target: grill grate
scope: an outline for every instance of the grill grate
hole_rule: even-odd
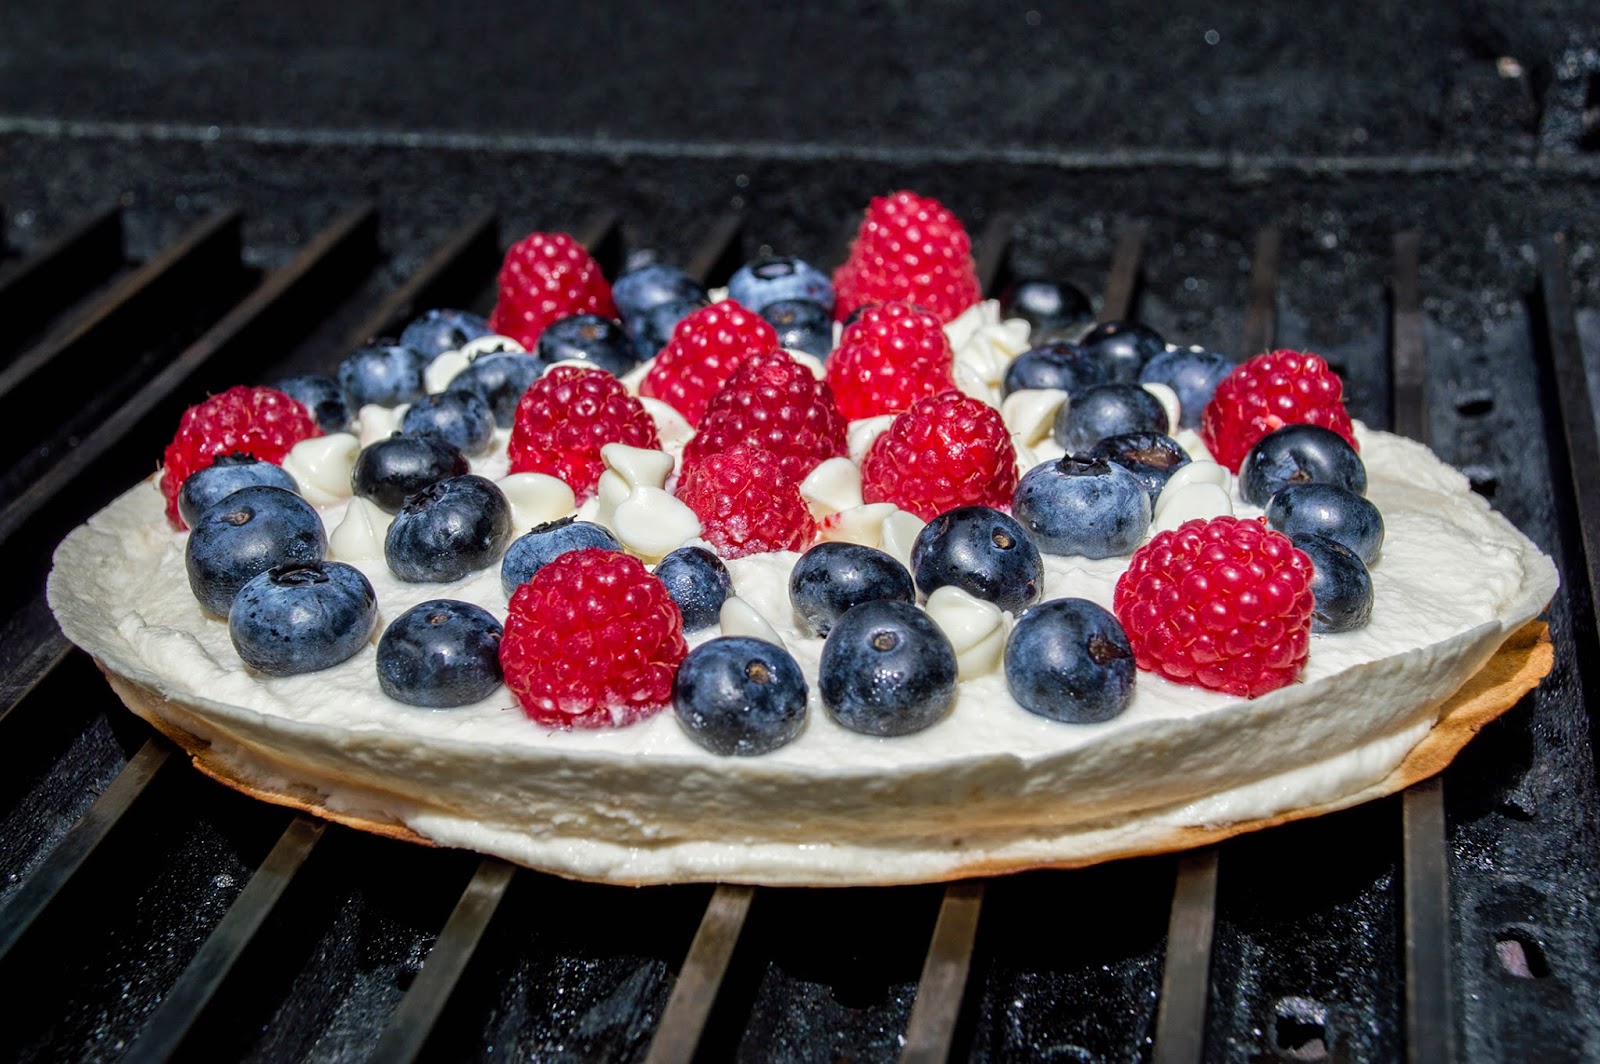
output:
[[[1451,904],[1452,881],[1473,871],[1449,860],[1445,788],[1435,779],[1390,802],[1175,857],[929,889],[815,892],[737,887],[624,890],[563,883],[489,858],[478,862],[368,838],[236,798],[172,763],[172,747],[128,720],[52,625],[35,580],[10,603],[0,653],[0,766],[16,770],[0,796],[0,827],[33,826],[0,836],[0,974],[34,976],[0,1054],[91,1059],[423,1059],[523,1051],[535,1056],[649,1059],[1008,1058],[1203,1060],[1505,1059],[1539,1050],[1577,1058],[1600,1047],[1600,974],[1593,950],[1546,948],[1593,941],[1592,918],[1536,904],[1485,941],[1483,911]],[[150,465],[180,411],[199,394],[237,381],[328,366],[348,349],[433,305],[487,305],[500,242],[492,213],[469,218],[404,282],[385,293],[373,277],[382,260],[376,211],[361,205],[332,222],[285,267],[261,279],[241,264],[241,214],[224,210],[142,265],[123,264],[121,209],[100,211],[0,277],[0,305],[25,323],[0,361],[0,408],[53,410],[61,415],[17,447],[0,514],[0,541],[40,578],[53,542]],[[1584,476],[1600,459],[1561,242],[1541,240],[1529,358],[1546,360],[1551,477],[1573,491],[1557,508],[1566,588],[1551,611],[1562,661],[1592,652],[1600,579],[1600,498]],[[1321,928],[1295,981],[1292,937],[1272,942],[1253,906],[1265,861],[1289,860],[1372,833],[1389,839],[1398,867],[1374,881],[1386,899],[1371,922]],[[1356,410],[1369,421],[1427,440],[1430,409],[1421,280],[1423,235],[1395,236],[1387,351],[1393,410]],[[1240,347],[1247,354],[1274,343],[1284,233],[1269,225],[1255,239]],[[107,959],[165,952],[125,974],[96,972],[94,956],[53,957],[87,907],[122,891],[131,895],[110,917]],[[1119,234],[1106,275],[1101,321],[1135,311],[1146,229],[1130,224]],[[719,218],[686,259],[690,272],[718,281],[743,258],[740,216]],[[574,230],[613,274],[625,252],[619,213],[603,210]],[[104,369],[111,339],[138,351],[79,409],[59,398],[83,366]],[[989,289],[1006,279],[1012,216],[997,215],[978,241],[980,274]],[[1341,1002],[1328,997],[1330,955],[1367,949],[1366,974]],[[1562,701],[1571,719],[1585,720],[1582,679],[1567,670],[1534,697]],[[1454,973],[1482,963],[1500,993],[1464,1008]],[[549,928],[573,915],[618,922],[621,930]],[[1352,906],[1329,900],[1311,922],[1338,925]],[[177,874],[197,849],[182,833],[222,835],[200,845],[210,856]],[[215,866],[212,890],[186,893],[183,882]],[[155,897],[167,914],[146,922],[139,901]],[[1092,1000],[1050,993],[1063,986],[1094,989]],[[1392,942],[1373,941],[1389,912]],[[1233,977],[1261,953],[1249,979]]]

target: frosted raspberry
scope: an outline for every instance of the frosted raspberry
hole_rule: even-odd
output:
[[[323,434],[304,405],[274,388],[235,386],[184,411],[174,438],[164,451],[160,486],[166,501],[166,514],[174,529],[187,527],[178,513],[177,497],[184,480],[222,454],[241,452],[279,465],[292,447],[301,440]]]
[[[1218,384],[1213,397],[1203,411],[1200,431],[1203,442],[1218,462],[1236,474],[1251,448],[1265,435],[1288,424],[1307,423],[1333,430],[1357,448],[1350,417],[1343,406],[1342,381],[1318,355],[1281,349],[1254,357],[1240,364]]]
[[[919,399],[936,395],[953,387],[953,350],[936,316],[904,302],[893,302],[870,308],[844,330],[838,346],[827,361],[827,379],[841,412],[850,420],[905,411]]]
[[[816,523],[799,492],[798,483],[785,475],[779,459],[756,447],[738,445],[700,460],[681,478],[676,495],[696,513],[702,525],[702,536],[724,559],[780,550],[804,550],[816,536]]]
[[[758,447],[777,458],[786,478],[798,483],[822,460],[847,454],[846,421],[836,406],[827,383],[817,380],[811,370],[782,351],[748,356],[708,405],[696,433],[684,450],[684,473],[703,458],[742,443]]]
[[[566,552],[543,566],[512,594],[499,651],[505,681],[533,720],[551,726],[587,728],[620,727],[650,716],[669,703],[675,671],[687,652],[680,612],[662,583],[634,557],[598,547]]]
[[[871,200],[846,261],[834,273],[836,296],[835,317],[842,322],[858,307],[868,303],[904,300],[923,306],[947,323],[982,298],[971,250],[971,240],[960,221],[939,202],[905,190]]]
[[[545,327],[557,319],[588,312],[612,319],[617,315],[610,288],[599,266],[583,246],[567,234],[534,232],[507,250],[498,278],[498,299],[489,320],[489,327],[495,332],[515,339],[532,352]]]
[[[556,476],[569,484],[580,503],[593,495],[604,468],[600,451],[605,444],[616,442],[656,450],[660,445],[655,423],[638,399],[629,395],[616,377],[601,370],[563,364],[548,371],[527,390],[519,402],[508,446],[511,473],[536,472]]]
[[[1226,517],[1192,521],[1158,535],[1136,552],[1114,591],[1114,610],[1130,638],[1138,667],[1174,681],[1253,698],[1294,681],[1308,657],[1313,601],[1311,560],[1285,537],[1260,521]]]
[[[666,402],[685,416],[691,425],[698,425],[708,403],[748,355],[779,350],[777,335],[773,327],[760,316],[730,299],[693,311],[678,323],[669,342],[663,347],[640,386],[640,394]]]
[[[920,400],[896,418],[887,431],[878,436],[862,462],[862,494],[865,502],[890,502],[926,520],[959,506],[978,505],[1008,509],[1018,480],[1016,453],[1010,435],[998,411],[982,402],[955,391]]]

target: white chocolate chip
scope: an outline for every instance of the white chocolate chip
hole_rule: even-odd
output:
[[[462,346],[458,352],[470,361],[487,354],[507,352],[514,353],[525,353],[525,348],[517,341],[504,335],[491,334],[472,339]]]
[[[342,521],[328,537],[329,557],[334,560],[353,564],[384,560],[384,540],[393,517],[364,498],[356,497],[351,499]]]
[[[702,530],[700,520],[687,505],[659,487],[640,486],[633,489],[627,498],[616,506],[611,529],[628,552],[651,564],[700,535]]]
[[[352,494],[352,473],[361,445],[357,437],[349,433],[334,433],[298,441],[284,458],[281,467],[295,479],[302,496],[315,505],[329,505]]]
[[[957,357],[952,367],[952,376],[957,387],[963,394],[991,405],[997,397],[997,391],[988,381],[988,368],[977,359]]]
[[[729,289],[726,286],[710,288],[707,292],[707,298],[713,304],[722,302],[727,300],[729,296]]]
[[[937,588],[927,599],[926,611],[952,643],[958,661],[958,678],[963,680],[988,673],[1000,667],[1010,626],[1009,615],[994,604],[978,598],[955,586]]]
[[[1212,461],[1197,459],[1176,468],[1169,477],[1163,489],[1163,493],[1188,484],[1206,483],[1213,484],[1225,490],[1229,489],[1231,476],[1224,466]],[[1159,510],[1159,498],[1155,509]]]
[[[1177,394],[1173,389],[1163,383],[1151,382],[1140,386],[1160,402],[1167,416],[1167,425],[1166,434],[1170,436],[1176,433],[1179,423],[1181,408]]]
[[[766,619],[748,602],[737,596],[729,596],[722,605],[719,616],[721,635],[726,636],[743,636],[767,641],[781,647],[787,647],[781,637]]]
[[[361,446],[365,447],[379,440],[386,439],[400,429],[400,409],[392,409],[374,404],[369,404],[361,407],[358,413],[359,437]]]
[[[893,503],[873,503],[852,507],[827,516],[819,525],[819,538],[826,541],[848,542],[876,548],[881,548],[885,520],[899,511]]]
[[[915,514],[897,509],[883,519],[881,538],[881,548],[905,565],[907,569],[911,569],[911,553],[916,537],[927,524]]]
[[[1004,398],[1001,407],[1002,418],[1012,436],[1031,447],[1050,436],[1056,414],[1068,399],[1068,393],[1060,389],[1021,389]]]
[[[888,429],[897,415],[886,414],[850,422],[847,429],[849,458],[859,466],[879,435]]]
[[[571,515],[577,506],[573,490],[564,481],[550,475],[529,472],[510,474],[496,483],[511,505],[514,528],[522,531]]]
[[[664,449],[681,451],[683,447],[694,434],[694,430],[682,414],[666,403],[650,397],[641,396],[640,401],[655,423],[660,441]]]
[[[592,501],[594,505],[594,522],[613,529],[617,507],[628,498],[632,490],[622,475],[612,470],[607,470],[602,473],[597,485],[597,491]]]
[[[452,350],[441,353],[430,362],[425,371],[425,387],[430,394],[436,394],[445,391],[453,379],[472,362],[472,358],[461,350]]]
[[[1227,491],[1213,484],[1204,482],[1180,485],[1175,492],[1170,485],[1164,488],[1157,502],[1157,513],[1151,524],[1148,535],[1153,536],[1161,532],[1175,529],[1188,520],[1197,519],[1209,519],[1220,516],[1231,516],[1234,510]]]
[[[849,458],[835,457],[822,461],[806,476],[799,488],[801,496],[806,500],[814,516],[821,519],[831,514],[863,505],[860,470]]]
[[[620,443],[609,443],[601,447],[601,459],[607,469],[616,473],[626,482],[629,488],[648,487],[663,488],[674,467],[673,457],[662,450],[635,447]]]

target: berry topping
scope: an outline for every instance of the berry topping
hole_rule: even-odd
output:
[[[788,300],[807,300],[821,305],[830,312],[834,303],[833,287],[828,277],[801,259],[784,256],[763,256],[743,265],[728,281],[728,297],[760,314],[773,303]]]
[[[1313,602],[1311,561],[1286,538],[1258,521],[1220,516],[1209,521],[1195,520],[1158,535],[1136,552],[1114,591],[1114,610],[1129,636],[1139,667],[1175,681],[1252,698],[1292,682],[1307,660]]]
[[[217,456],[210,465],[198,470],[185,480],[178,496],[178,510],[186,525],[193,526],[205,511],[230,494],[243,488],[258,485],[274,486],[298,494],[299,488],[293,477],[280,466],[239,452]]]
[[[1110,380],[1123,383],[1137,383],[1143,366],[1152,358],[1166,350],[1165,341],[1156,331],[1141,323],[1125,321],[1110,321],[1096,325],[1078,341],[1082,350],[1105,367]]]
[[[1275,529],[1292,538],[1307,534],[1324,536],[1341,544],[1357,555],[1369,567],[1378,560],[1384,537],[1384,524],[1378,508],[1362,496],[1333,484],[1297,483],[1285,486],[1272,496],[1266,507],[1266,520]]]
[[[388,341],[376,341],[359,349],[341,361],[337,371],[339,383],[356,408],[370,404],[388,407],[413,402],[425,394],[425,371],[431,358],[414,349]]]
[[[551,726],[589,728],[623,726],[654,714],[671,701],[674,674],[687,651],[680,613],[662,584],[631,555],[586,548],[559,556],[519,587],[510,602],[499,654],[506,682],[533,720]]]
[[[1319,355],[1281,350],[1253,357],[1237,367],[1218,384],[1201,417],[1201,438],[1215,459],[1236,474],[1247,453],[1263,436],[1287,424],[1309,423],[1333,430],[1356,448],[1352,424],[1344,408],[1342,383]]]
[[[630,396],[616,377],[601,370],[572,366],[557,366],[545,374],[521,397],[508,446],[511,472],[540,472],[563,479],[573,490],[580,504],[593,495],[604,467],[600,451],[605,444],[617,442],[648,449],[660,448],[656,425],[637,398]]]
[[[878,437],[862,461],[862,492],[865,502],[890,502],[926,520],[957,506],[975,505],[1008,508],[1017,482],[1017,459],[1012,439],[998,411],[979,400],[951,391],[919,401],[893,421],[889,429]]]
[[[1010,693],[1023,708],[1050,719],[1071,723],[1096,723],[1111,719],[1125,710],[1132,696],[1135,682],[1135,661],[1128,637],[1113,615],[1095,603],[1079,598],[1063,598],[1045,602],[1027,610],[1018,620],[1005,645],[1005,673]]]
[[[1149,495],[1153,505],[1174,470],[1191,462],[1190,456],[1175,440],[1159,432],[1139,431],[1104,437],[1088,450],[1089,459],[1105,459],[1128,470],[1142,483]]]
[[[544,365],[531,355],[515,352],[498,352],[478,356],[450,380],[447,390],[471,392],[488,401],[497,427],[508,428],[514,424],[516,410],[522,396],[543,373]]]
[[[509,501],[494,483],[481,476],[471,474],[444,479],[409,497],[390,525],[385,538],[385,558],[390,569],[399,579],[410,582],[450,582],[489,567],[499,560],[512,536],[512,521]]]
[[[450,599],[435,599],[418,604],[397,617],[383,633],[378,643],[376,666],[380,686],[386,695],[407,704],[431,708],[453,708],[478,702],[494,693],[503,683],[498,651],[503,627],[489,612],[474,604]]]
[[[486,399],[472,390],[453,390],[424,396],[408,407],[401,423],[401,430],[405,435],[431,436],[441,440],[467,455],[482,455],[492,447],[495,424],[492,408]]]
[[[1012,504],[1013,513],[1037,542],[1040,550],[1055,555],[1080,555],[1096,559],[1130,554],[1144,536],[1152,520],[1152,501],[1142,482],[1131,471],[1106,459],[1067,455],[1057,462],[1040,464],[1024,474],[1018,484]]]
[[[1374,592],[1368,568],[1352,551],[1332,539],[1317,534],[1302,534],[1292,538],[1293,544],[1311,560],[1314,571],[1311,587],[1314,601],[1311,627],[1313,632],[1347,632],[1366,626],[1369,622],[1374,602]]]
[[[218,616],[226,616],[237,592],[245,583],[274,566],[319,561],[326,555],[327,538],[316,510],[299,495],[279,487],[260,485],[239,489],[201,513],[185,545],[186,568],[192,592],[203,607]]]
[[[1074,395],[1091,386],[1108,383],[1110,379],[1104,364],[1090,356],[1074,344],[1063,341],[1052,341],[1037,345],[1020,355],[1007,366],[1002,382],[1002,393],[1007,396],[1022,389],[1059,389]]]
[[[871,200],[846,260],[834,273],[835,317],[841,321],[862,304],[904,300],[929,309],[942,322],[949,322],[982,298],[971,250],[971,240],[961,222],[939,202],[905,190]]]
[[[653,306],[635,316],[624,319],[624,328],[632,346],[636,358],[642,361],[655,358],[671,340],[679,324],[693,313],[710,305],[705,298],[690,300],[673,300]]]
[[[1165,433],[1169,427],[1166,411],[1155,396],[1138,385],[1125,383],[1105,383],[1074,392],[1057,413],[1052,432],[1055,441],[1069,454],[1084,453],[1105,437],[1127,433],[1142,432]]]
[[[937,317],[908,303],[896,302],[867,308],[841,334],[839,345],[827,361],[827,379],[841,411],[849,420],[903,412],[919,399],[930,397],[953,388],[953,350]]]
[[[731,575],[721,559],[703,547],[687,546],[670,552],[655,566],[654,573],[662,581],[682,612],[685,631],[694,632],[719,623],[722,605],[733,592]]]
[[[240,452],[277,465],[298,441],[322,434],[308,411],[300,402],[270,388],[236,386],[184,411],[175,435],[164,452],[160,486],[167,503],[167,518],[174,528],[185,528],[177,507],[177,498],[184,481],[197,470],[209,466],[216,455]]]
[[[582,314],[563,318],[551,323],[540,336],[535,356],[542,366],[549,366],[564,361],[581,361],[619,377],[625,375],[638,364],[632,343],[619,322],[592,314]]]
[[[302,403],[312,415],[323,433],[349,432],[353,417],[353,411],[342,387],[332,377],[308,374],[285,378],[272,386],[278,390]]]
[[[228,615],[229,634],[236,651],[248,666],[272,676],[295,675],[324,670],[351,658],[367,645],[377,621],[376,592],[361,570],[345,563],[316,561],[275,567],[258,575],[241,588]]]
[[[785,649],[768,641],[747,637],[716,637],[691,651],[681,664],[674,683],[673,700],[678,721],[692,741],[718,755],[752,756],[767,753],[793,740],[805,722],[808,688],[798,664]]]
[[[693,425],[698,425],[709,403],[747,356],[779,350],[776,333],[763,318],[733,301],[729,300],[688,313],[677,325],[670,340],[660,352],[640,386],[640,395],[661,400],[680,412]]]
[[[434,436],[413,436],[396,433],[388,438],[376,441],[361,450],[352,472],[352,490],[354,495],[366,499],[387,513],[396,513],[411,495],[444,478],[468,474],[471,464],[457,448]]]
[[[1224,355],[1197,347],[1189,347],[1160,352],[1152,357],[1140,372],[1140,383],[1159,383],[1170,387],[1178,397],[1180,408],[1179,426],[1191,429],[1199,428],[1203,410],[1211,400],[1219,383],[1236,367],[1233,360]]]
[[[620,317],[626,322],[643,316],[656,307],[672,303],[691,303],[703,305],[707,302],[707,292],[704,286],[679,267],[660,263],[650,263],[623,273],[612,287],[612,294]]]
[[[534,232],[507,250],[498,278],[498,298],[488,325],[496,333],[515,339],[531,352],[545,328],[556,319],[589,312],[607,317],[616,316],[611,290],[597,263],[579,243],[566,234]]]
[[[1352,445],[1335,432],[1316,425],[1291,423],[1262,437],[1251,449],[1240,468],[1240,492],[1252,504],[1264,507],[1277,492],[1290,485],[1314,483],[1335,485],[1358,495],[1365,495],[1367,480],[1365,467]]]
[[[1037,600],[1043,592],[1045,574],[1040,551],[1023,527],[1011,516],[986,506],[963,506],[939,515],[922,528],[913,542],[910,558],[918,589],[926,596],[943,586],[953,586],[1015,614]]]
[[[421,353],[429,359],[448,351],[458,350],[472,340],[493,334],[486,320],[478,315],[458,309],[430,309],[407,324],[400,335],[399,343]]]
[[[858,544],[842,542],[823,542],[811,548],[796,562],[789,579],[789,597],[795,613],[803,628],[817,635],[826,636],[840,615],[855,605],[879,599],[892,599],[915,605],[916,593],[910,574],[898,560],[881,550]]]
[[[788,299],[772,302],[762,309],[761,315],[776,331],[780,348],[788,350],[801,351],[825,360],[832,351],[834,338],[834,323],[830,312],[822,304],[802,299]]]
[[[1001,312],[1005,318],[1020,318],[1028,322],[1031,335],[1036,338],[1057,338],[1073,335],[1092,322],[1094,315],[1092,301],[1081,289],[1069,282],[1035,278],[1018,279],[1007,286],[1000,296]]]
[[[557,557],[570,551],[588,548],[622,551],[621,545],[610,531],[595,523],[569,517],[539,525],[514,541],[506,551],[501,566],[501,585],[509,597],[520,584],[527,582],[541,568]]]
[[[818,689],[827,714],[846,729],[878,736],[898,736],[922,730],[942,719],[956,701],[958,664],[951,641],[925,612],[913,605],[890,599],[879,599],[859,604],[841,615],[826,640],[818,669]]]
[[[803,550],[816,536],[815,520],[799,492],[798,482],[784,475],[782,461],[757,447],[737,445],[696,462],[680,480],[676,494],[700,519],[704,539],[725,559],[780,550]]]
[[[682,469],[689,470],[706,456],[741,443],[761,448],[779,460],[786,477],[798,483],[823,460],[848,454],[846,421],[837,408],[827,383],[817,380],[811,371],[782,351],[750,355],[706,407],[698,429],[685,448]]]

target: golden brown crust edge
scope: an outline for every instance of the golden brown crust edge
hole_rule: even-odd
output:
[[[1101,853],[1091,858],[1059,862],[1013,861],[983,861],[957,866],[934,882],[991,876],[1043,868],[1069,869],[1119,859],[1185,850],[1218,842],[1229,837],[1343,809],[1397,792],[1441,772],[1482,728],[1514,706],[1550,672],[1555,658],[1547,624],[1535,619],[1510,635],[1485,665],[1442,705],[1438,722],[1385,779],[1343,798],[1254,820],[1215,825],[1181,827],[1134,849]],[[437,844],[397,821],[367,818],[326,808],[316,794],[266,789],[237,777],[227,766],[211,757],[207,741],[179,727],[159,708],[165,700],[100,665],[111,686],[130,708],[185,751],[203,774],[252,797],[385,837],[432,846]],[[644,885],[627,879],[596,879],[614,885]],[[561,872],[567,878],[586,879]]]

